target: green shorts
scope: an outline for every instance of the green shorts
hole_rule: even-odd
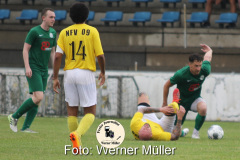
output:
[[[45,92],[45,91],[47,84],[48,74],[48,70],[44,71],[42,71],[34,69],[33,71],[32,69],[32,77],[30,78],[26,77],[29,85],[29,93],[32,94],[32,93],[37,91],[41,91]]]

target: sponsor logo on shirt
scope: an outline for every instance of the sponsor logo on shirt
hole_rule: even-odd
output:
[[[190,85],[189,89],[187,90],[191,92],[192,92],[197,90],[201,87],[199,83],[195,84]]]

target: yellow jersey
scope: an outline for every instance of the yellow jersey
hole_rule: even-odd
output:
[[[160,125],[154,122],[147,119],[142,119],[143,117],[143,113],[139,112],[136,112],[131,121],[130,127],[133,135],[136,138],[134,139],[139,139],[139,134],[138,136],[139,131],[145,123],[148,123],[150,125],[152,132],[152,140],[166,141],[170,141],[171,139],[171,133],[167,132],[164,131]]]
[[[103,51],[100,39],[98,30],[95,28],[86,24],[75,24],[63,29],[60,33],[59,38],[57,42],[57,45],[62,49],[66,56],[65,61],[65,65],[64,70],[69,70],[77,68],[83,69],[87,69],[92,71],[96,71],[96,57],[100,55],[104,54]]]

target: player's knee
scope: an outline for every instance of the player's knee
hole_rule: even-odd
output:
[[[203,106],[199,107],[199,114],[202,116],[206,116],[207,110],[207,106],[205,105],[201,105]]]
[[[42,101],[44,96],[42,92],[38,92],[40,93],[36,93],[33,95],[33,99],[34,103],[38,104],[39,103]]]

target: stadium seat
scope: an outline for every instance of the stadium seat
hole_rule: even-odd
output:
[[[135,2],[136,6],[136,7],[140,7],[140,3],[145,3],[145,7],[148,7],[148,2],[153,2],[153,0],[132,0],[132,2]]]
[[[110,7],[112,7],[112,3],[115,2],[117,2],[117,7],[121,6],[120,5],[120,1],[125,1],[123,0],[105,0],[103,1],[107,2],[107,6]]]
[[[5,19],[9,19],[10,17],[10,10],[8,9],[0,9],[0,18],[2,22],[3,25]]]
[[[166,23],[171,23],[172,28],[174,26],[174,22],[178,22],[178,21],[180,22],[180,12],[176,11],[167,11],[163,13],[162,18],[157,20],[157,22],[161,22],[162,23],[162,27],[166,27]],[[180,25],[180,23],[178,24]]]
[[[64,4],[64,1],[68,1],[66,0],[49,0],[51,1],[51,5],[56,6],[57,1],[61,1],[61,6],[65,5]]]
[[[160,2],[164,3],[164,8],[169,8],[169,3],[173,3],[175,9],[176,7],[176,3],[179,3],[183,0],[160,0]]]
[[[89,4],[90,7],[92,5],[90,4],[94,1],[97,1],[95,0],[77,0],[75,1],[84,2],[88,2]]]
[[[204,8],[206,1],[207,0],[188,0],[188,3],[192,3],[192,7],[195,8],[199,7],[198,6],[198,4],[202,4],[202,8]]]
[[[90,22],[88,21],[93,21],[95,16],[95,12],[93,11],[89,11],[89,13],[86,23]]]
[[[189,22],[191,27],[195,27],[195,23],[199,23],[202,28],[203,26],[203,24],[208,21],[208,13],[206,12],[192,12],[191,15],[190,19],[187,20],[188,24]]]
[[[147,22],[151,20],[151,12],[135,12],[134,15],[133,19],[129,19],[130,22],[133,22],[133,25],[136,26],[137,26],[138,21],[139,22],[142,22],[143,24],[143,26],[145,26],[145,22]]]
[[[66,10],[56,10],[54,11],[55,13],[55,17],[56,15],[55,20],[56,22],[57,20],[59,25],[60,24],[62,20],[66,20],[67,12]]]
[[[218,20],[215,20],[215,23],[218,23],[220,28],[224,28],[224,24],[229,24],[228,27],[230,28],[231,26],[231,28],[236,26],[238,15],[237,13],[221,13]]]
[[[32,9],[23,9],[21,13],[21,16],[20,17],[16,17],[16,19],[20,20],[20,23],[25,24],[25,20],[29,20],[30,22],[30,24],[32,24],[32,20],[37,20],[38,18],[38,10]]]
[[[118,21],[122,21],[123,13],[122,11],[108,11],[107,13],[106,11],[105,18],[103,18],[100,20],[105,22],[103,23],[108,26],[109,26],[110,21],[111,22],[114,22],[115,27]]]

